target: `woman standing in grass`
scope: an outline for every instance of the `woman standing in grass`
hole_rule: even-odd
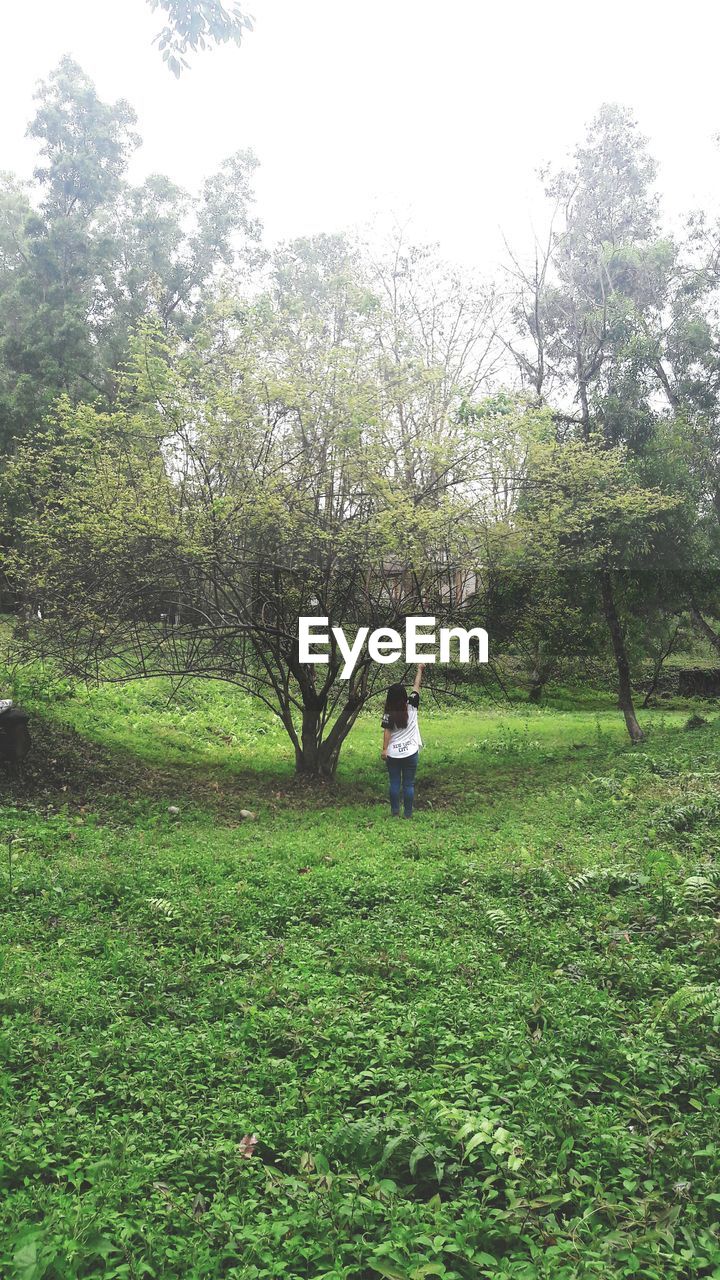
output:
[[[414,795],[414,786],[419,752],[422,746],[418,720],[419,694],[424,666],[421,662],[417,668],[413,689],[409,697],[404,686],[398,683],[391,685],[388,690],[382,723],[383,733],[382,759],[386,761],[389,775],[389,795],[392,817],[400,816],[400,792],[403,792],[403,817],[412,818]]]

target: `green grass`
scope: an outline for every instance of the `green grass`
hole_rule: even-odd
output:
[[[720,896],[720,724],[686,733],[687,706],[645,714],[649,743],[629,750],[618,710],[595,694],[573,712],[569,693],[550,709],[498,705],[450,712],[425,706],[417,815],[411,824],[388,820],[376,710],[356,727],[333,785],[301,786],[293,777],[287,745],[269,715],[223,686],[145,686],[69,694],[25,672],[18,693],[38,709],[35,758],[23,790],[6,794],[0,813],[0,926],[2,939],[0,1069],[0,1274],[30,1280],[85,1277],[242,1278],[351,1280],[500,1277],[551,1280],[720,1276],[720,1058],[718,972]]]

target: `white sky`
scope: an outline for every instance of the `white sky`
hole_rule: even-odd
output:
[[[659,186],[672,216],[701,204],[720,213],[720,152],[712,137],[720,128],[718,81],[720,9],[715,0],[686,0],[682,7],[659,0],[606,0],[599,6],[576,0],[512,0],[504,5],[470,0],[245,0],[257,23],[241,47],[206,51],[176,82],[150,41],[163,22],[142,0],[5,0],[0,68],[1,168],[29,175],[34,152],[23,134],[33,111],[32,90],[66,51],[82,64],[106,99],[126,97],[136,109],[144,144],[134,165],[134,177],[158,170],[191,189],[235,148],[253,147],[262,163],[255,186],[268,240],[364,225],[376,215],[411,221],[415,236],[439,240],[446,256],[490,272],[502,255],[502,232],[522,251],[530,248],[533,222],[540,228],[537,167],[561,160],[603,101],[620,101],[633,109],[661,165]]]

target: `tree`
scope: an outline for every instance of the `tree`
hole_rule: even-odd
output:
[[[521,517],[527,505],[527,490],[533,485],[532,468],[536,447],[554,442],[554,426],[550,409],[533,405],[531,397],[504,392],[462,405],[460,417],[475,452],[474,474],[478,493],[475,509],[476,529],[482,543],[476,563],[476,595],[470,609],[484,620],[496,649],[514,658],[530,679],[530,700],[540,701],[546,684],[559,673],[563,663],[596,646],[586,601],[578,598],[577,577],[549,557],[543,560],[533,553],[532,537],[527,536]]]
[[[17,190],[4,189],[3,221],[14,223],[13,252],[4,257],[0,279],[0,438],[6,446],[9,438],[40,418],[58,393],[81,394],[80,383],[97,394],[94,340],[100,305],[96,282],[109,249],[101,214],[118,195],[128,157],[137,143],[134,113],[124,101],[109,107],[100,102],[88,77],[68,58],[64,58],[38,93],[39,109],[27,132],[41,143],[41,161],[35,172],[40,202],[36,210],[25,202],[21,216]]]
[[[652,337],[667,305],[670,279],[677,259],[676,247],[657,231],[657,202],[651,189],[656,168],[630,115],[618,107],[604,107],[590,127],[585,145],[577,149],[571,166],[548,179],[547,192],[556,209],[545,255],[538,255],[530,272],[514,259],[512,311],[516,332],[507,342],[525,381],[541,402],[552,403],[559,442],[594,443],[588,462],[594,467],[598,442],[610,451],[621,446],[638,460],[638,476],[651,465],[665,425],[655,403],[657,349]],[[633,706],[627,638],[629,618],[622,618],[618,594],[619,581],[610,561],[600,561],[597,582],[599,600],[615,659],[621,703],[632,740],[642,737]]]
[[[130,335],[140,320],[155,315],[165,327],[186,334],[208,301],[206,296],[220,269],[231,270],[239,261],[247,261],[259,236],[259,226],[249,213],[254,157],[241,151],[208,180],[199,199],[192,199],[164,178],[154,175],[136,189],[125,180],[128,160],[138,143],[133,112],[127,103],[103,104],[83,70],[66,57],[38,91],[38,111],[28,130],[41,146],[33,204],[21,187],[6,178],[0,189],[0,448],[7,452],[11,441],[37,425],[59,394],[113,408],[119,372],[128,356]]]
[[[720,225],[697,212],[689,219],[688,234],[678,250],[668,276],[664,309],[656,313],[646,335],[647,366],[666,411],[676,419],[682,434],[687,485],[692,489],[696,515],[692,535],[687,542],[682,583],[682,600],[704,640],[720,652],[720,594],[717,587],[720,580]]]
[[[622,617],[632,617],[638,588],[673,541],[673,520],[680,504],[679,497],[639,483],[634,462],[624,446],[609,447],[600,435],[587,440],[537,445],[533,451],[529,480],[516,521],[526,564],[536,563],[539,580],[546,582],[551,571],[571,585],[576,601],[598,595],[609,634],[618,677],[618,700],[632,742],[640,741],[644,737],[634,709],[627,624]]]
[[[342,679],[344,660],[334,636],[325,667],[299,662],[298,617],[323,615],[352,635],[361,626],[402,629],[406,615],[431,613],[452,618],[444,587],[468,503],[452,474],[467,482],[469,472],[438,435],[425,446],[418,419],[414,474],[397,467],[397,387],[389,387],[378,341],[380,305],[358,253],[339,238],[320,237],[277,252],[271,290],[252,302],[229,299],[187,345],[173,347],[160,329],[146,330],[135,347],[128,408],[108,416],[64,401],[50,421],[45,435],[19,449],[6,481],[27,513],[20,521],[10,571],[23,590],[26,617],[44,621],[27,623],[27,637],[76,675],[119,680],[155,674],[190,674],[231,680],[265,702],[280,718],[292,743],[299,772],[331,776],[348,731],[385,672],[363,649],[350,680]]]

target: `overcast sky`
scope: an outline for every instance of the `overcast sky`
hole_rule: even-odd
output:
[[[251,146],[262,164],[256,182],[259,209],[269,240],[363,225],[376,216],[411,222],[418,237],[438,240],[447,256],[491,272],[502,251],[502,233],[522,251],[541,219],[537,168],[563,159],[603,101],[620,101],[633,109],[661,165],[659,185],[672,216],[701,203],[720,212],[720,151],[712,138],[720,129],[717,58],[720,45],[720,10],[714,0],[686,0],[682,6],[647,0],[606,0],[599,6],[572,0],[521,0],[490,4],[474,0],[246,0],[257,24],[242,46],[205,52],[176,82],[151,43],[163,20],[141,0],[25,0],[5,7],[0,65],[0,117],[3,122],[0,167],[28,175],[33,165],[33,149],[24,136],[36,83],[68,52],[82,65],[105,99],[127,97],[136,109],[144,145],[134,165],[134,177],[158,170],[191,189],[231,151]]]

